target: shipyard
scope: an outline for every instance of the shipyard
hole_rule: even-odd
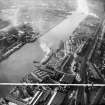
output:
[[[11,1],[4,0],[0,0],[0,48],[0,105],[100,105],[105,104],[105,41],[105,0],[45,0],[47,1],[41,0],[22,0],[9,0]]]

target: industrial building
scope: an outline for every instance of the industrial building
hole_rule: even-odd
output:
[[[9,2],[0,0],[0,1],[4,6],[5,8],[1,9],[1,16],[0,25],[1,23],[0,32],[0,105],[98,105],[105,104],[105,41],[105,4],[104,0],[57,0],[45,0],[34,1],[36,0],[25,1],[17,0]],[[5,6],[10,5],[7,9]]]

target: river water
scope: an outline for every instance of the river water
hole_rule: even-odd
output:
[[[50,47],[54,49],[56,49],[58,46],[61,40],[66,40],[70,34],[71,35],[74,30],[78,25],[86,16],[82,14],[77,14],[76,13],[72,14],[72,15],[68,17],[55,27],[51,30],[45,34],[37,41],[31,44],[27,44],[19,50],[14,53],[8,58],[1,63],[0,66],[0,82],[19,82],[20,78],[21,78],[26,74],[24,73],[31,72],[33,68],[33,61],[35,60],[39,61],[43,58],[44,54],[43,50],[40,47],[40,43],[39,45],[40,41],[43,45],[43,42],[47,44]],[[75,21],[75,25],[74,23]]]
[[[79,24],[82,20],[83,21],[86,16],[86,15],[78,13],[73,13],[72,15],[67,17],[59,24],[51,30],[49,31],[45,34],[37,41],[33,43],[29,44],[27,44],[20,49],[14,53],[8,58],[2,62],[0,64],[0,82],[4,82],[7,83],[11,82],[15,83],[19,82],[22,77],[28,72],[31,72],[34,68],[33,61],[35,60],[39,61],[43,58],[44,54],[43,50],[40,47],[40,43],[45,43],[50,47],[54,49],[58,48],[59,43],[61,40],[65,40],[70,36],[68,35],[72,35],[72,33]],[[0,90],[1,96],[6,95],[8,92],[10,88],[10,86],[0,86]]]
[[[43,42],[47,44],[49,47],[53,48],[53,49],[58,47],[60,40],[66,40],[70,34],[71,36],[72,34],[72,33],[78,25],[85,17],[83,14],[74,14],[70,16],[65,19],[65,15],[64,17],[59,17],[62,15],[56,16],[54,14],[43,12],[44,9],[43,8],[41,9],[37,9],[36,12],[32,11],[35,13],[33,17],[35,18],[35,25],[36,23],[40,32],[41,30],[41,34],[47,32],[44,36],[37,41],[31,44],[27,44],[24,46],[19,50],[12,54],[9,58],[5,60],[1,63],[0,64],[0,82],[8,82],[6,83],[13,82],[19,82],[19,80],[26,74],[24,73],[30,72],[34,69],[33,60],[37,60],[39,61],[43,58],[44,54],[43,50],[41,49],[39,44]],[[93,7],[93,5],[90,5],[90,8],[94,9],[92,10],[98,12],[100,16],[101,17],[104,12],[102,6],[103,8],[103,3],[96,3],[96,6],[97,7]],[[0,86],[0,98],[2,95],[2,97],[6,95],[10,89],[11,86],[7,85],[9,86]],[[47,31],[53,27],[57,25],[58,23],[59,25],[48,32]],[[95,3],[91,3],[91,4],[95,4]],[[99,8],[101,7],[102,9]],[[0,8],[1,10],[1,6]],[[24,15],[26,15],[25,13]],[[44,18],[44,22],[43,20]],[[43,17],[40,17],[41,16]]]

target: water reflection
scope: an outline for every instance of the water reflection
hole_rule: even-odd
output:
[[[32,71],[33,67],[33,60],[40,60],[42,58],[43,54],[43,52],[42,52],[40,47],[39,46],[37,41],[36,43],[30,44],[25,45],[24,47],[13,54],[7,59],[0,64],[0,82],[19,82],[20,78],[25,75],[25,73]]]

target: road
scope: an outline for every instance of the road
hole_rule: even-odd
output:
[[[86,15],[79,13],[74,13],[70,16],[69,16],[59,24],[51,30],[48,32],[37,41],[36,42],[31,44],[27,44],[19,50],[14,53],[7,59],[3,61],[0,65],[0,82],[19,82],[19,80],[26,74],[24,73],[31,72],[33,68],[33,60],[38,60],[40,61],[44,55],[44,53],[41,48],[40,49],[39,43],[44,41],[48,46],[53,48],[54,50],[59,44],[60,40],[66,40],[71,34],[72,36],[72,32],[74,31],[81,21],[83,21],[86,16]]]

